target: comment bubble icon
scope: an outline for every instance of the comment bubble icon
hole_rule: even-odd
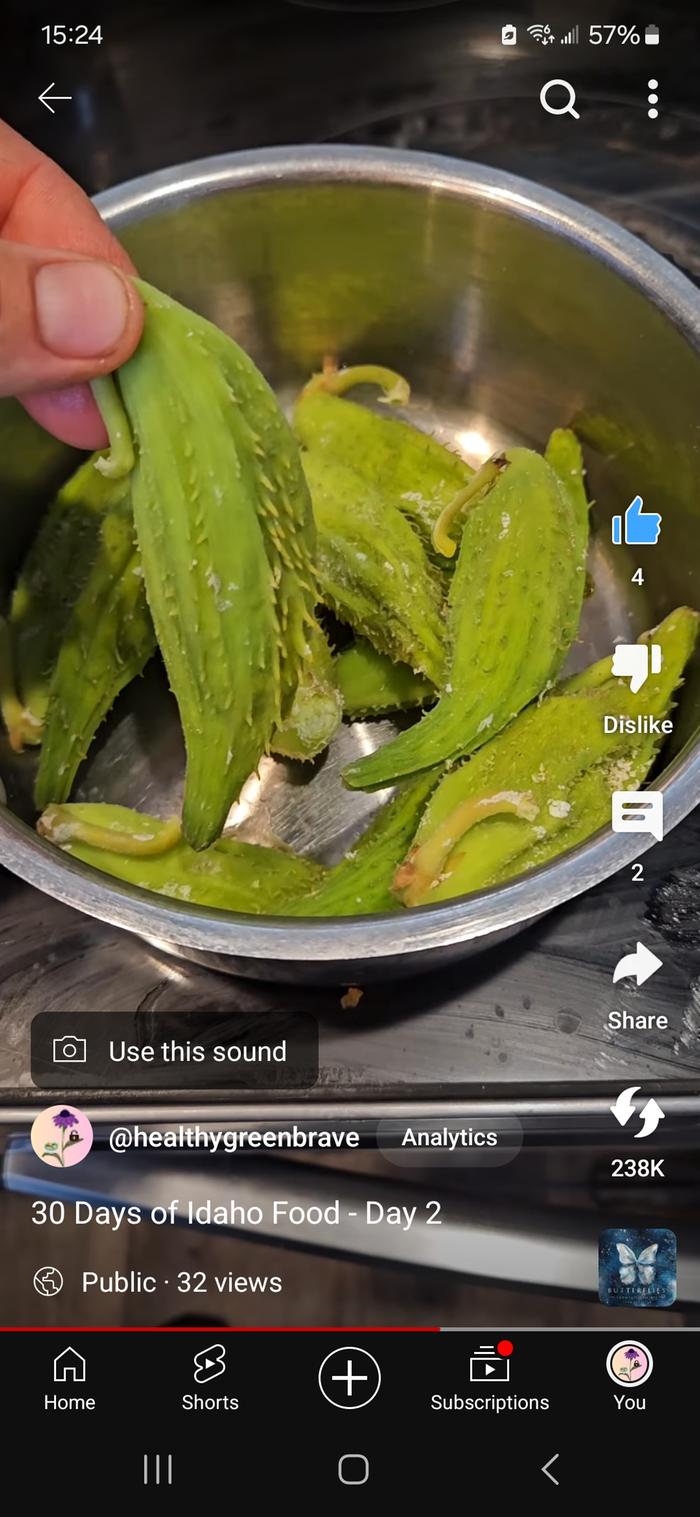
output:
[[[648,791],[615,791],[612,796],[612,828],[615,833],[639,833],[652,835],[658,842],[662,841],[664,834],[664,798],[662,792]]]

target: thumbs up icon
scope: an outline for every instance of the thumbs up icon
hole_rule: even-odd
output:
[[[619,546],[623,541],[628,545],[634,546],[655,545],[660,535],[662,516],[658,513],[643,510],[643,498],[637,494],[624,514],[624,518],[618,514],[612,518],[612,543]]]

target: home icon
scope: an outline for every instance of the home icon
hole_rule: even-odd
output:
[[[65,1349],[54,1359],[53,1376],[54,1382],[86,1382],[86,1359],[76,1350],[70,1346]]]

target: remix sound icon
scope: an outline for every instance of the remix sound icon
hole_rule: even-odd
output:
[[[652,119],[657,119],[659,114],[657,109],[659,97],[656,92],[658,89],[658,82],[655,78],[648,80],[648,88],[650,92],[648,96],[648,117]]]

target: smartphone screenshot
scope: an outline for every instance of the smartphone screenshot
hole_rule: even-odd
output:
[[[688,1397],[700,1325],[700,141],[697,13],[684,5],[468,4],[460,0],[212,0],[51,6],[8,0],[0,59],[0,1319],[7,1459],[19,1479],[28,1416],[39,1450],[30,1479],[37,1500],[114,1498],[157,1511],[206,1492],[372,1511],[453,1490],[508,1510],[516,1501],[647,1500],[691,1479]]]

